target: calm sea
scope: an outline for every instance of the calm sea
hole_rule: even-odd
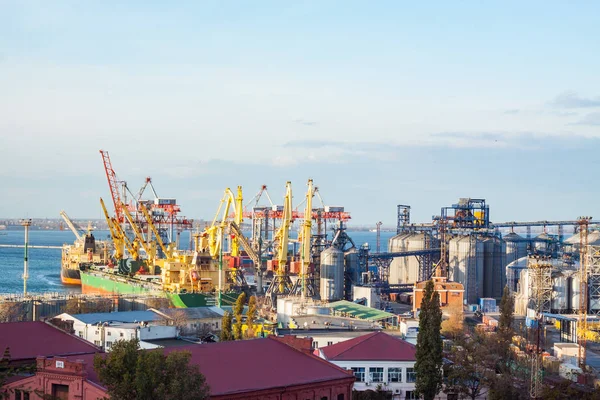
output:
[[[29,249],[29,267],[28,292],[34,293],[51,292],[79,292],[80,288],[62,285],[60,278],[61,249],[34,249]],[[20,293],[23,289],[23,280],[22,282],[24,249],[20,248],[0,248],[0,293]],[[29,245],[61,246],[66,243],[72,244],[75,236],[69,231],[58,231],[30,230],[29,237]],[[347,232],[357,246],[368,242],[372,251],[376,251],[376,233],[365,231]],[[24,241],[24,230],[5,230],[0,232],[0,244],[13,244],[22,245]],[[388,239],[394,236],[394,232],[381,232],[381,250],[386,252]],[[189,232],[182,232],[180,239],[180,247],[186,249],[189,244]],[[108,237],[108,231],[97,231],[93,233],[97,239],[104,239]]]

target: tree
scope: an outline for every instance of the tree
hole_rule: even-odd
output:
[[[11,322],[16,322],[25,321],[27,316],[27,312],[22,302],[4,302],[0,304],[0,323]]]
[[[13,390],[5,389],[3,388],[9,378],[13,376],[26,373],[27,374],[31,374],[35,369],[35,365],[13,366],[10,365],[11,358],[10,349],[9,347],[6,347],[2,356],[0,359],[0,399],[9,399]]]
[[[442,357],[443,345],[440,333],[442,316],[439,295],[434,289],[434,283],[430,279],[426,284],[423,295],[419,317],[419,332],[417,337],[415,370],[416,374],[415,390],[416,394],[422,396],[426,400],[433,400],[435,396],[439,393],[442,387]]]
[[[242,331],[243,317],[243,313],[244,305],[246,301],[246,295],[243,291],[238,297],[235,304],[233,308],[233,312],[236,320],[235,326],[233,328],[233,334],[234,340],[240,340],[243,338]]]
[[[172,352],[165,356],[162,350],[141,351],[137,339],[127,341],[118,341],[114,343],[110,353],[103,357],[97,354],[94,360],[94,366],[100,380],[107,389],[107,393],[112,400],[157,400],[161,399],[170,400],[178,399],[189,400],[203,400],[209,398],[209,389],[203,376],[196,365],[190,365],[191,356],[189,352]]]
[[[503,335],[512,337],[513,332],[514,314],[514,299],[510,292],[508,286],[505,286],[500,304],[500,315],[499,319],[498,332]]]
[[[251,296],[249,300],[248,307],[247,317],[246,321],[247,327],[246,335],[248,338],[252,338],[255,336],[254,327],[254,323],[256,319],[257,313],[257,305],[256,296]]]
[[[449,337],[454,338],[458,337],[463,331],[464,327],[464,317],[463,310],[461,305],[454,305],[448,308],[449,318],[443,321],[441,325],[441,330],[444,335]]]
[[[233,317],[231,313],[229,312],[225,312],[222,319],[222,328],[220,334],[220,340],[221,342],[234,340],[233,336],[232,327]]]
[[[480,396],[485,395],[488,391],[490,379],[495,375],[495,359],[494,355],[490,353],[488,346],[489,338],[484,334],[475,333],[472,337],[461,336],[455,342],[456,346],[453,349],[449,357],[453,363],[449,368],[448,377],[448,387],[462,395],[474,400]]]

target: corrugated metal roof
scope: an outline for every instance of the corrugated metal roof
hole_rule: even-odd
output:
[[[336,311],[345,313],[353,317],[363,319],[374,321],[377,321],[395,317],[397,315],[369,307],[344,300],[340,301],[334,302],[329,304],[329,307]]]
[[[86,324],[94,324],[104,322],[121,322],[125,323],[144,322],[162,320],[161,316],[154,312],[150,311],[125,311],[123,312],[95,313],[83,314],[73,314],[72,317]]]
[[[220,318],[224,315],[224,311],[218,307],[192,307],[190,308],[167,309],[163,309],[157,310],[160,312],[172,317],[175,315],[184,315],[188,319],[199,319],[216,318]]]

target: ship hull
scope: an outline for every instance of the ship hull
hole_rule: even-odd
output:
[[[128,294],[141,295],[145,294],[165,297],[170,300],[174,307],[180,308],[210,306],[216,305],[217,299],[215,295],[211,293],[176,293],[166,292],[161,289],[159,285],[152,285],[138,280],[110,274],[85,271],[81,271],[81,282],[82,292],[88,294]],[[224,292],[221,297],[221,301],[222,305],[233,305],[241,292]]]
[[[80,271],[77,269],[73,269],[62,267],[61,270],[61,282],[66,285],[81,285]]]

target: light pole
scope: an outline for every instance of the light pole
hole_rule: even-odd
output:
[[[21,225],[25,227],[25,236],[24,259],[24,272],[22,277],[23,279],[23,283],[24,287],[23,292],[25,297],[27,294],[27,281],[29,277],[28,270],[28,245],[29,227],[32,223],[32,219],[25,219],[20,221]]]

